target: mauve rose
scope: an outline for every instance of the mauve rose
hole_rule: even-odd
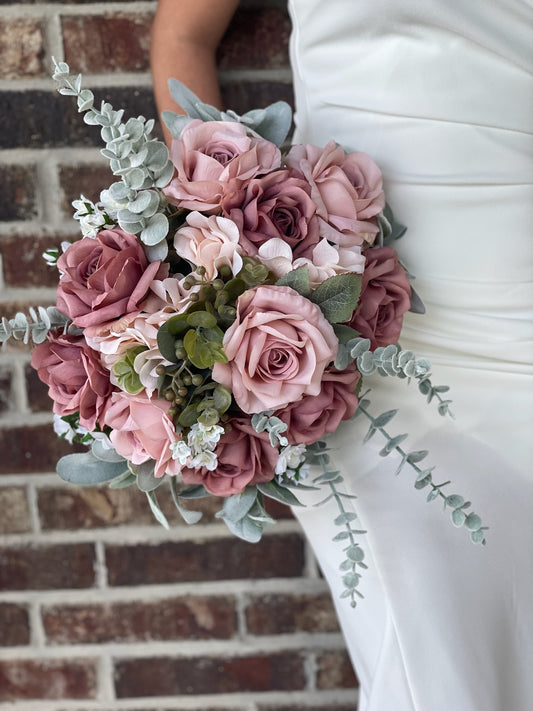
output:
[[[274,238],[281,238],[290,246],[295,257],[307,256],[319,240],[319,226],[316,214],[316,207],[310,196],[310,188],[308,182],[296,176],[288,170],[279,170],[262,177],[251,180],[241,191],[233,193],[222,200],[223,213],[236,223],[241,233],[241,243],[249,256],[255,256],[259,247],[267,241]]]
[[[274,414],[288,425],[288,430],[284,433],[287,437],[290,444],[310,444],[317,441],[326,434],[334,432],[342,420],[351,419],[359,402],[355,392],[360,376],[360,374],[352,363],[347,369],[340,371],[333,367],[327,368],[323,375],[321,391],[316,397],[304,396],[300,401],[290,404],[284,409]]]
[[[370,339],[373,348],[397,342],[399,338],[403,320],[403,314],[410,309],[411,288],[405,271],[398,261],[398,255],[392,247],[371,248],[364,252],[366,259],[366,267],[363,273],[361,293],[359,305],[349,324],[364,337]]]
[[[296,145],[291,148],[286,158],[286,164],[302,173],[311,186],[311,196],[316,204],[320,223],[321,235],[343,247],[350,247],[367,243],[372,244],[378,232],[377,216],[385,206],[381,172],[376,164],[367,154],[360,152],[346,153],[331,140],[323,149],[310,145]]]
[[[249,135],[242,123],[230,122],[192,120],[183,130],[179,138],[172,141],[170,152],[170,157],[176,169],[175,175],[164,191],[170,203],[191,210],[198,210],[203,212],[218,211],[223,196],[233,190],[239,189],[242,183],[256,176],[278,168],[281,163],[281,155],[279,149],[272,143],[256,135]]]
[[[227,423],[232,427],[221,436],[215,450],[218,460],[217,468],[212,472],[204,468],[198,469],[183,468],[182,473],[183,481],[188,484],[202,484],[212,494],[225,497],[242,492],[247,485],[268,481],[273,478],[278,456],[277,449],[270,444],[269,438],[266,432],[258,433],[254,430],[248,418],[233,418]]]
[[[118,454],[137,465],[151,460],[155,461],[155,477],[161,477],[166,473],[177,476],[182,468],[178,461],[173,459],[170,445],[178,438],[174,425],[167,414],[171,403],[159,398],[149,399],[144,394],[130,395],[123,392],[114,392],[104,414],[104,424],[112,428],[110,439]]]
[[[240,254],[244,251],[239,243],[240,235],[237,225],[231,220],[224,217],[214,216],[209,217],[197,212],[191,212],[186,219],[186,223],[176,233],[174,240],[174,246],[177,254],[196,266],[203,266],[206,270],[206,279],[213,279],[219,272],[221,266],[226,265],[231,268],[233,274],[239,273],[243,263]]]
[[[101,362],[98,353],[89,347],[82,336],[77,336],[49,333],[47,341],[36,346],[33,351],[31,363],[32,367],[37,370],[39,378],[49,387],[49,395],[54,402],[53,412],[60,416],[69,415],[79,411],[80,424],[91,432],[99,422],[114,387],[110,384],[110,375]]]
[[[57,291],[57,308],[81,328],[95,326],[133,312],[138,311],[149,290],[150,284],[154,278],[164,278],[168,268],[159,261],[149,263],[142,247],[135,236],[127,233],[119,228],[101,231],[95,238],[86,237],[70,245],[58,260],[58,268],[62,274]]]
[[[212,373],[213,379],[230,389],[238,406],[246,413],[255,413],[271,409],[278,409],[301,398],[304,394],[319,395],[324,370],[336,357],[338,342],[332,327],[323,315],[319,307],[289,287],[275,286],[262,286],[244,292],[237,301],[237,318],[224,335],[223,347],[229,363],[215,363]]]

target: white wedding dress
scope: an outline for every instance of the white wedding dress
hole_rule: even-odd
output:
[[[289,3],[293,21],[291,48],[296,98],[296,142],[322,146],[332,137],[347,149],[367,151],[383,170],[387,200],[409,231],[396,245],[428,310],[424,316],[408,314],[401,337],[402,346],[432,360],[434,384],[450,384],[455,420],[441,418],[412,384],[390,378],[368,378],[374,414],[397,407],[401,410],[387,428],[394,434],[409,432],[408,449],[429,449],[436,483],[452,480],[446,491],[465,495],[489,527],[486,547],[471,544],[467,530],[455,528],[439,503],[426,503],[427,490],[414,490],[415,474],[407,467],[395,478],[396,456],[379,457],[379,435],[362,445],[367,426],[362,417],[344,424],[330,440],[336,465],[344,472],[347,489],[358,497],[353,506],[367,532],[361,539],[369,566],[359,587],[365,596],[353,610],[345,599],[340,601],[342,544],[329,541],[340,530],[333,525],[336,505],[294,510],[309,537],[331,587],[351,658],[360,681],[359,711],[531,711],[533,707],[533,14],[532,0],[294,0]]]

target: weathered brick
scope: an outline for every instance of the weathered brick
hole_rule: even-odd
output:
[[[3,414],[9,411],[12,397],[12,369],[6,365],[0,365],[0,414]]]
[[[31,530],[30,513],[27,499],[26,490],[22,487],[2,487],[0,490],[0,534],[26,532]]]
[[[106,550],[109,583],[114,586],[165,583],[185,581],[216,580],[247,578],[296,577],[303,573],[304,558],[303,541],[298,534],[266,536],[259,544],[250,544],[235,538],[208,540],[202,543],[192,542],[166,542],[156,546],[147,544],[131,546],[109,545]]]
[[[39,379],[37,371],[28,363],[25,368],[25,377],[28,403],[32,412],[51,412],[53,404],[52,400],[48,395],[48,386]]]
[[[0,79],[11,79],[31,77],[43,76],[44,39],[43,28],[41,20],[30,18],[5,18],[0,21]]]
[[[52,91],[30,90],[26,91],[2,91],[2,110],[0,114],[0,148],[33,148],[95,146],[100,148],[103,144],[97,127],[86,125],[77,110],[75,100],[71,97],[61,96]],[[138,89],[126,88],[112,88],[94,91],[97,106],[103,100],[111,103],[115,109],[125,109],[125,118],[143,115],[148,118],[157,117],[151,89],[147,87]],[[76,72],[76,67],[72,66],[72,71]],[[19,116],[24,116],[24,121],[20,120]],[[0,202],[0,215],[2,211]]]
[[[311,595],[288,595],[284,594],[266,595],[252,599],[246,610],[246,621],[248,630],[251,634],[262,635],[308,632],[321,633],[338,631],[338,624],[334,608],[329,593]]]
[[[349,658],[347,653],[343,651],[334,651],[323,654],[317,658],[317,679],[316,681],[318,689],[355,688],[359,685]]]
[[[0,429],[0,451],[5,452],[7,456],[0,458],[0,474],[10,474],[54,471],[58,460],[61,456],[76,451],[87,451],[82,445],[70,445],[63,439],[57,437],[51,425],[24,426]]]
[[[95,580],[94,566],[95,562],[94,547],[90,544],[82,543],[70,545],[37,545],[14,547],[4,547],[0,549],[0,590],[36,590],[59,589],[75,589],[93,587]]]
[[[2,189],[0,193],[0,221],[31,220],[37,216],[36,199],[36,180],[35,165],[5,165],[2,170]],[[19,124],[25,123],[19,120]],[[1,111],[0,116],[5,112]],[[0,117],[0,126],[2,119]]]
[[[96,699],[96,672],[94,660],[80,660],[0,660],[0,701],[31,700]]]
[[[38,503],[40,519],[43,530],[62,530],[85,529],[123,525],[159,525],[152,514],[145,495],[134,486],[118,490],[105,487],[58,487],[42,487],[38,492]],[[164,486],[165,490],[158,494],[158,501],[171,526],[186,525],[174,506],[169,489]],[[213,521],[215,512],[221,507],[220,501],[214,498],[184,502],[184,507],[204,512],[203,522]]]
[[[9,287],[53,287],[57,286],[59,275],[56,269],[49,266],[42,257],[43,252],[51,247],[59,248],[61,243],[66,238],[54,236],[38,236],[31,234],[5,235],[0,237],[0,252],[2,256],[5,284]]]
[[[66,217],[72,217],[73,213],[72,202],[79,199],[81,195],[83,195],[94,202],[98,201],[101,191],[108,188],[117,179],[106,164],[90,164],[88,165],[74,165],[76,166],[64,165],[60,166],[59,173],[61,196],[61,209]]]
[[[207,694],[278,690],[299,690],[304,688],[305,681],[302,657],[296,652],[280,654],[264,655],[244,657],[198,658],[178,659],[169,657],[146,659],[120,660],[115,663],[115,683],[117,698],[149,697],[153,696]]]
[[[150,603],[136,602],[51,607],[43,609],[43,623],[49,643],[56,644],[101,643],[113,641],[123,642],[184,639],[229,639],[236,633],[236,615],[233,599],[226,597],[183,597],[159,600]]]
[[[30,638],[30,633],[28,611],[25,606],[8,603],[0,603],[0,646],[12,646],[25,645],[29,644]]]
[[[291,28],[289,16],[284,9],[273,7],[255,7],[238,10],[232,20],[227,32],[222,41],[218,51],[217,62],[220,69],[275,69],[289,66],[288,45]]]
[[[120,71],[122,72],[147,71],[149,67],[149,49],[152,14],[138,13],[106,13],[101,15],[81,16],[63,16],[62,27],[66,62],[77,71],[89,73]]]

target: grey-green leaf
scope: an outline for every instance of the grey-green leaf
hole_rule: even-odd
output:
[[[110,481],[123,474],[127,467],[124,461],[118,462],[106,462],[96,459],[91,452],[86,452],[82,453],[75,453],[69,454],[63,457],[58,461],[56,470],[58,474],[64,481],[83,486],[91,486]]]

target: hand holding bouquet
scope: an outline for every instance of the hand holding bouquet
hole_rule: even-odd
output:
[[[108,103],[96,110],[92,93],[81,89],[81,78],[70,78],[68,65],[58,64],[54,76],[64,94],[75,95],[86,122],[100,126],[111,168],[119,180],[102,193],[97,205],[83,198],[75,204],[83,238],[45,256],[60,271],[56,308],[4,320],[2,338],[34,336],[33,364],[53,400],[57,434],[88,444],[87,453],[66,455],[58,464],[58,474],[68,481],[84,485],[107,482],[114,488],[135,484],[146,493],[155,516],[167,526],[154,491],[167,482],[176,507],[190,524],[201,515],[182,506],[182,499],[213,495],[225,498],[219,514],[233,533],[250,541],[260,540],[264,526],[272,522],[264,507],[265,496],[298,506],[297,489],[305,489],[311,463],[323,466],[311,483],[333,491],[340,508],[338,541],[346,540],[345,595],[354,601],[364,555],[342,505],[341,472],[330,471],[324,437],[357,413],[370,419],[369,436],[378,430],[387,439],[382,453],[396,452],[416,473],[416,488],[430,487],[428,499],[441,498],[452,511],[453,522],[470,528],[474,542],[485,540],[480,517],[466,511],[469,503],[433,482],[431,470],[418,466],[428,452],[409,452],[400,447],[406,435],[391,437],[385,429],[395,411],[372,417],[361,391],[363,377],[374,372],[418,381],[419,389],[446,415],[449,403],[440,396],[447,388],[431,385],[428,362],[397,346],[404,311],[420,304],[392,245],[406,230],[395,222],[385,201],[380,170],[366,153],[347,153],[332,141],[323,148],[299,145],[280,151],[291,123],[291,109],[282,103],[238,117],[203,104],[180,83],[171,81],[176,99],[189,114],[165,116],[174,137],[169,156],[165,146],[151,137],[152,123],[141,117],[125,121]]]

